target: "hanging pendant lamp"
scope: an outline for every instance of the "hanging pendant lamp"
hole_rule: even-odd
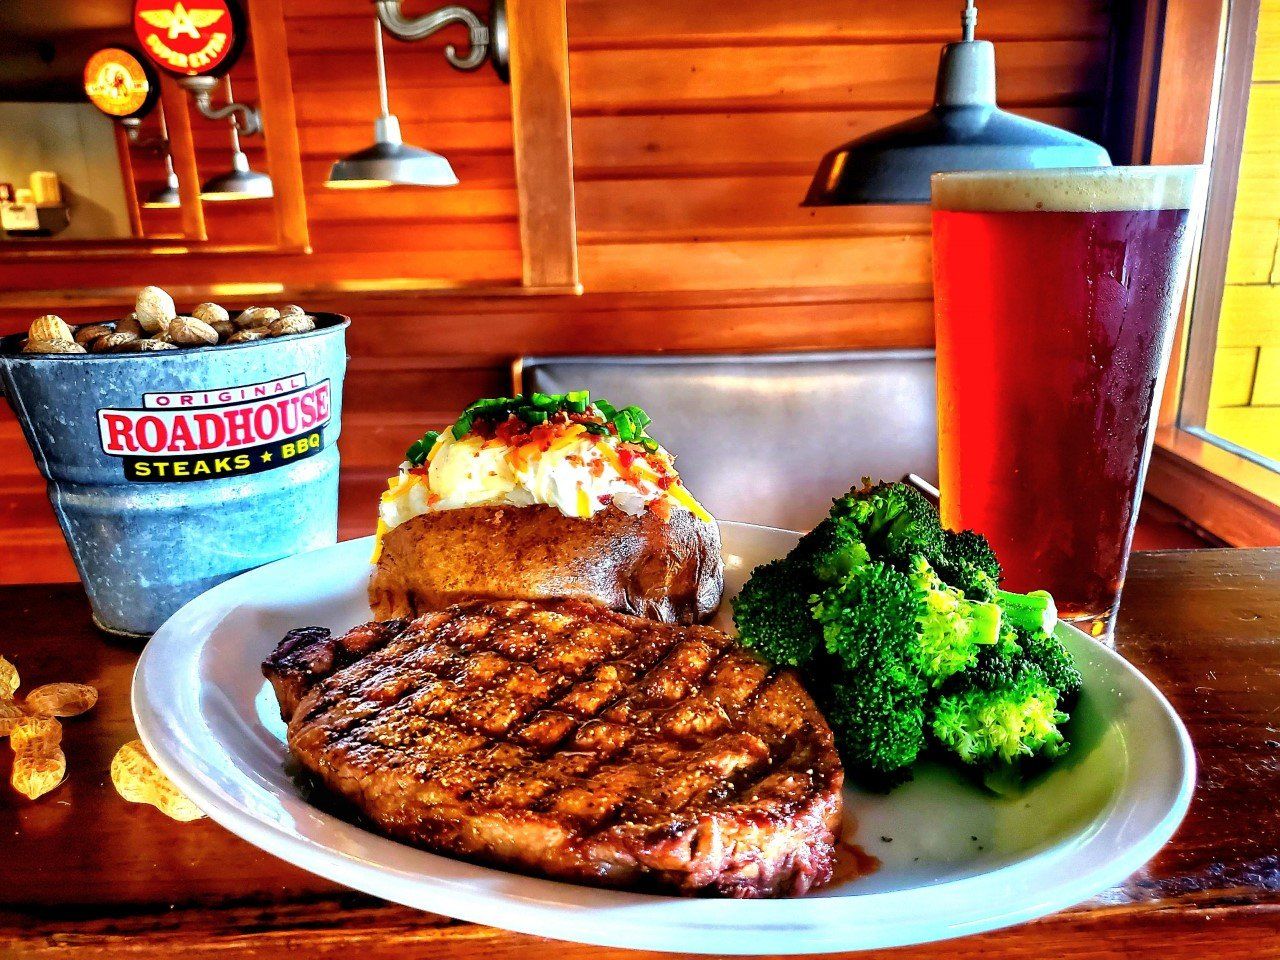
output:
[[[173,166],[167,130],[167,123],[162,105],[159,114],[160,134],[164,152],[164,160],[166,172],[165,185],[150,192],[141,205],[148,209],[166,209],[179,207],[181,203],[178,180]]]
[[[1102,146],[1064,130],[1001,110],[997,105],[994,45],[974,39],[977,16],[974,0],[968,0],[962,16],[962,41],[948,44],[942,50],[933,108],[924,114],[854,140],[829,152],[821,161],[802,206],[834,206],[864,204],[922,204],[930,201],[930,177],[937,171],[1019,169],[1110,166],[1110,158]]]
[[[336,189],[369,189],[400,185],[442,187],[455,186],[459,181],[448,160],[442,155],[403,143],[398,118],[390,113],[387,86],[381,21],[375,18],[375,47],[378,79],[380,114],[375,121],[375,144],[339,160],[332,165],[326,186]]]
[[[273,184],[268,175],[251,169],[247,157],[241,149],[236,115],[232,114],[229,119],[233,151],[231,169],[227,172],[211,178],[202,185],[200,195],[202,200],[217,202],[256,199],[267,199],[273,197]],[[229,75],[224,80],[228,103],[234,103]]]

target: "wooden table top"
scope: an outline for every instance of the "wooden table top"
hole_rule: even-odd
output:
[[[151,807],[128,804],[116,796],[107,773],[115,749],[134,737],[128,694],[136,650],[106,641],[89,626],[87,606],[78,587],[55,585],[0,588],[0,652],[17,665],[25,687],[58,679],[93,683],[103,695],[92,714],[66,722],[64,744],[70,777],[61,787],[33,804],[8,789],[9,750],[0,756],[0,957],[159,958],[181,953],[185,960],[279,956],[515,960],[642,957],[637,953],[565,944],[423,914],[341,888],[265,854],[206,820],[185,825],[169,821]],[[1135,554],[1117,633],[1117,648],[1168,696],[1189,726],[1199,762],[1197,791],[1188,817],[1169,846],[1137,874],[1087,904],[1017,928],[931,946],[861,955],[899,959],[1212,957],[1216,959],[1280,957],[1280,553],[1279,549]]]

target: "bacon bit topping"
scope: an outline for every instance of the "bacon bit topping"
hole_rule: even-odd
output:
[[[649,502],[647,508],[657,517],[664,522],[670,519],[671,507],[669,500],[663,498],[659,498]]]

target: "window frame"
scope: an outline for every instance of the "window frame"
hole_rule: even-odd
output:
[[[1280,545],[1280,474],[1204,430],[1223,291],[1261,0],[1136,0],[1144,5],[1141,76],[1136,87],[1134,163],[1210,165],[1209,196],[1202,232],[1174,342],[1147,480],[1147,493],[1182,513],[1195,525],[1234,546]]]

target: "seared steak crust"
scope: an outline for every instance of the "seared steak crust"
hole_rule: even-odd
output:
[[[800,894],[829,879],[841,809],[842,773],[828,726],[791,670],[774,670],[722,632],[704,626],[679,627],[608,611],[595,603],[502,601],[459,606],[413,620],[368,624],[336,639],[317,629],[292,632],[262,667],[281,700],[291,750],[305,766],[394,838],[447,854],[585,883],[746,897]]]

